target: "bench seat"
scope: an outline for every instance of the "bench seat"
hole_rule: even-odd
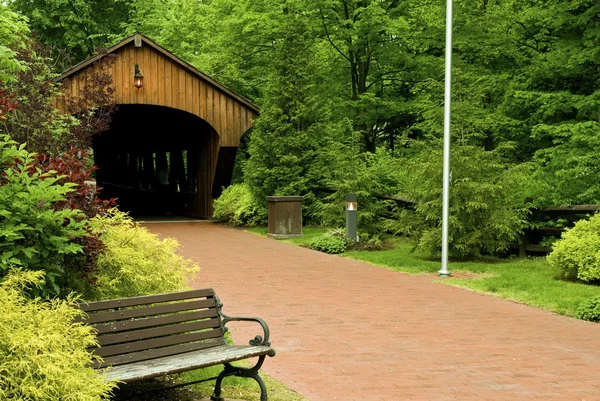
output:
[[[222,345],[213,348],[200,350],[154,359],[146,360],[129,364],[106,368],[106,374],[105,379],[109,381],[114,380],[122,381],[127,383],[156,377],[171,374],[232,362],[265,355],[274,356],[274,351],[272,348],[263,346],[238,346]]]

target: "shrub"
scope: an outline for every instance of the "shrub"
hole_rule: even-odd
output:
[[[59,182],[62,177],[57,175],[55,171],[44,172],[35,166],[35,155],[24,150],[23,145],[17,147],[15,142],[5,136],[0,138],[0,224],[0,278],[4,276],[11,266],[19,266],[29,270],[42,270],[46,272],[45,276],[46,284],[37,291],[43,295],[60,294],[62,288],[67,287],[73,273],[67,270],[68,259],[82,252],[82,246],[75,242],[85,235],[86,222],[82,220],[85,216],[79,211],[68,208],[55,211],[55,204],[65,201],[67,194],[72,191],[75,184]]]
[[[226,221],[231,224],[236,225],[256,226],[266,224],[267,218],[267,212],[265,206],[255,199],[246,183],[232,185],[225,189],[219,198],[214,201],[214,209],[213,218],[220,219]]]
[[[346,219],[345,206],[345,198],[348,193],[355,193],[358,198],[357,222],[359,235],[375,236],[383,231],[382,224],[382,216],[386,215],[395,204],[393,201],[377,199],[377,195],[392,195],[405,192],[399,174],[403,167],[399,158],[395,158],[389,151],[378,149],[376,153],[363,153],[349,160],[345,160],[341,157],[332,155],[330,163],[335,166],[334,178],[326,181],[327,186],[338,189],[335,193],[329,195],[323,199],[323,203],[319,210],[320,223],[325,226],[337,226],[344,225]]]
[[[547,260],[557,271],[556,277],[561,279],[572,280],[581,280],[587,282],[594,282],[600,280],[600,214],[596,214],[588,220],[581,220],[576,223],[574,227],[564,232],[561,239],[555,243],[552,253],[548,255]]]
[[[90,221],[94,233],[98,234],[105,247],[99,254],[97,260],[97,266],[98,270],[93,285],[87,285],[83,291],[86,299],[104,299],[135,296],[175,291],[184,289],[187,276],[199,270],[191,260],[185,259],[177,253],[179,245],[175,239],[171,238],[161,239],[136,223],[126,214],[115,209],[110,209],[107,215],[99,215]]]
[[[97,215],[106,213],[109,208],[114,207],[116,199],[102,200],[98,197],[98,193],[95,187],[85,182],[92,179],[92,173],[96,168],[90,159],[89,152],[71,148],[68,152],[64,152],[58,157],[48,157],[42,154],[39,158],[39,167],[45,172],[54,171],[61,177],[58,183],[62,184],[73,183],[73,191],[67,193],[65,201],[57,203],[55,209],[80,209],[89,219]]]
[[[87,401],[99,401],[109,394],[114,385],[103,383],[100,375],[88,365],[92,362],[92,358],[85,348],[97,343],[90,327],[73,321],[81,312],[69,305],[75,299],[44,301],[39,299],[30,300],[24,294],[24,290],[30,285],[41,286],[44,282],[42,271],[11,271],[0,285],[0,302],[2,309],[0,316],[0,399],[5,400],[53,401],[58,400]]]
[[[590,298],[586,303],[579,307],[576,313],[576,317],[580,319],[589,321],[600,322],[600,296]]]
[[[530,166],[526,164],[514,165],[506,163],[505,159],[512,149],[505,144],[492,151],[486,151],[478,147],[458,143],[452,150],[452,184],[450,188],[449,225],[449,244],[451,255],[459,257],[469,257],[503,252],[511,242],[516,241],[526,223],[526,218],[529,213],[528,206],[523,202],[524,196],[523,184],[527,179]],[[414,210],[399,209],[394,220],[389,220],[384,227],[392,232],[407,235],[415,241],[418,247],[433,255],[438,254],[441,248],[442,236],[442,202],[443,198],[442,179],[442,147],[434,148],[423,146],[417,155],[403,171],[409,181],[406,195],[418,202]]]
[[[343,235],[340,235],[335,232],[330,232],[315,238],[309,243],[309,248],[330,254],[339,254],[345,252],[350,245],[351,241]]]
[[[100,214],[105,214],[109,208],[115,206],[115,199],[105,200],[100,199],[96,188],[86,182],[91,179],[92,173],[95,167],[89,157],[88,152],[71,148],[69,152],[65,152],[59,157],[50,158],[44,155],[38,156],[39,164],[34,165],[45,172],[55,171],[60,178],[57,184],[68,184],[73,185],[73,190],[65,195],[65,200],[54,203],[53,210],[77,209],[83,212],[88,219]],[[82,246],[83,250],[82,254],[69,259],[66,268],[80,272],[76,280],[89,280],[96,270],[96,262],[97,256],[103,246],[97,235],[93,234],[86,224],[86,235],[74,240],[74,242]]]

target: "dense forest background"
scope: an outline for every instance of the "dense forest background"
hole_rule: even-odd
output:
[[[441,210],[445,0],[10,0],[0,7],[0,78],[5,99],[15,94],[20,111],[4,118],[4,131],[36,150],[56,153],[78,141],[67,127],[75,123],[40,105],[60,89],[51,88],[50,80],[56,73],[130,34],[140,32],[261,107],[261,116],[239,150],[235,183],[249,194],[250,211],[260,217],[265,195],[305,195],[305,220],[330,226],[343,224],[343,195],[351,190],[359,195],[360,224],[366,238],[386,233],[409,235],[420,246],[435,253],[441,242]],[[527,226],[530,207],[563,204],[600,203],[600,124],[600,3],[590,0],[455,0],[452,125],[451,251],[464,256],[502,251]],[[416,207],[406,208],[396,202],[379,199],[375,195],[398,195],[416,201]],[[49,139],[34,148],[39,130]],[[36,121],[26,114],[27,104],[34,108]],[[89,126],[88,135],[100,128]],[[334,194],[322,189],[335,188]]]

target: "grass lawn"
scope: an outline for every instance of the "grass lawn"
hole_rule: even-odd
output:
[[[530,258],[490,259],[465,262],[449,262],[449,268],[452,273],[469,273],[470,278],[449,277],[438,281],[448,284],[490,294],[543,309],[570,316],[574,316],[578,307],[592,297],[600,294],[600,286],[595,286],[562,281],[553,279],[554,272],[543,257]],[[350,251],[341,255],[401,272],[412,273],[428,273],[435,274],[441,267],[440,261],[431,259],[423,254],[413,250],[413,246],[407,239],[395,238],[393,249],[384,251]],[[288,242],[305,246],[315,237],[328,231],[324,228],[309,228],[303,228],[304,237],[285,240]],[[266,227],[247,230],[257,234],[266,235]]]
[[[547,263],[545,257],[527,258],[493,259],[468,262],[449,262],[449,268],[452,273],[464,272],[477,274],[472,278],[446,278],[438,281],[456,286],[492,294],[500,297],[573,317],[580,304],[586,301],[593,296],[600,295],[600,287],[557,280],[553,279],[554,271]],[[403,272],[412,273],[435,273],[441,268],[440,260],[431,260],[417,252],[412,252],[412,245],[406,239],[397,239],[393,250],[372,252],[358,251],[346,252],[344,256]]]
[[[327,232],[328,229],[321,227],[302,227],[302,237],[298,237],[289,239],[282,241],[291,243],[302,246],[307,246],[314,238]],[[263,236],[267,236],[268,229],[265,227],[254,227],[250,228],[246,228],[245,231],[249,232]]]

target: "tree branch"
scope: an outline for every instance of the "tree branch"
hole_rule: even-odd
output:
[[[329,42],[336,51],[341,55],[348,61],[352,64],[352,62],[347,55],[342,52],[336,45],[331,38],[327,27],[325,21],[325,17],[321,8],[319,8],[319,10],[321,17],[326,36]]]

